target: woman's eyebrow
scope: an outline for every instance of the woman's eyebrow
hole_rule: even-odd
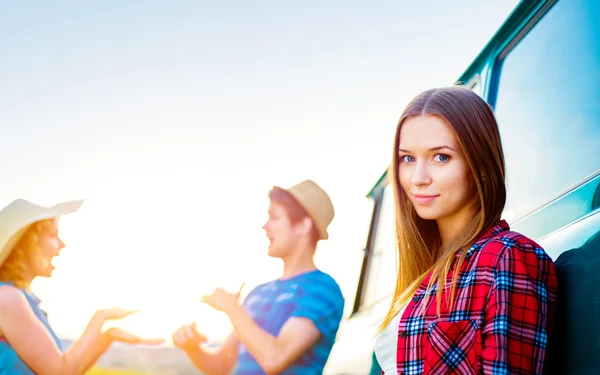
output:
[[[454,148],[451,147],[446,145],[441,145],[443,146],[438,146],[430,148],[429,151],[436,151],[444,149],[448,149],[452,151],[455,151]]]
[[[437,146],[429,148],[428,151],[436,151],[444,149],[448,149],[452,151],[455,151],[455,149],[451,147],[446,145],[441,145],[443,146]],[[399,150],[398,148],[398,152],[411,153],[408,150],[400,148]]]

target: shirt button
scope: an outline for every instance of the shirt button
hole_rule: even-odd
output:
[[[407,335],[405,331],[402,331],[400,334],[401,338],[406,338]]]
[[[413,299],[413,302],[417,303],[419,301],[419,297],[415,296]]]

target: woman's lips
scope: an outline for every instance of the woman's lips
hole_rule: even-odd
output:
[[[413,197],[416,203],[423,205],[429,204],[430,203],[434,201],[438,196],[439,195],[425,195],[413,194]]]

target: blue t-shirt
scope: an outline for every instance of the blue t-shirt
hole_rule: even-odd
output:
[[[286,279],[279,279],[259,286],[252,290],[244,301],[243,306],[262,329],[276,336],[289,318],[298,317],[311,319],[322,335],[315,344],[304,353],[291,365],[280,374],[306,375],[321,374],[328,358],[336,336],[344,310],[344,300],[339,286],[331,276],[319,270],[314,270]],[[239,375],[253,375],[265,373],[243,344],[240,343],[237,366],[234,374]]]
[[[2,337],[0,340],[0,375],[35,375],[31,369],[24,362],[6,340]],[[32,294],[22,289],[20,289],[27,299],[30,305],[32,310],[37,317],[44,325],[56,343],[58,348],[62,350],[61,341],[56,335],[49,325],[46,314],[40,307],[40,300]],[[0,282],[0,286],[13,284],[6,282]]]

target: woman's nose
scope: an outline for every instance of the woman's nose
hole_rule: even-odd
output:
[[[57,238],[57,250],[60,250],[64,248],[65,247],[65,243],[61,240],[63,239]]]
[[[421,162],[417,162],[413,172],[412,181],[413,185],[418,186],[422,186],[431,183],[431,178],[429,168],[427,163]]]

